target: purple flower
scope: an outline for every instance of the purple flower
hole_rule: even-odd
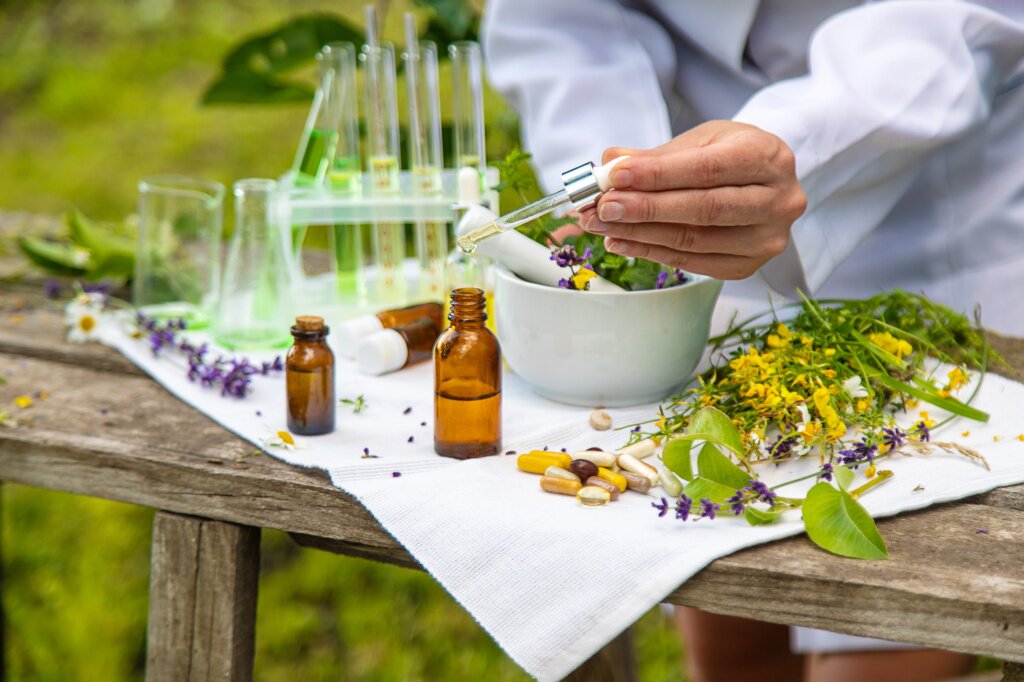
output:
[[[895,450],[903,446],[906,440],[906,433],[897,427],[888,428],[887,427],[882,429],[883,433],[883,443],[889,446],[889,450]]]
[[[572,283],[568,279],[562,278],[557,284],[557,288],[570,289],[575,289]]]
[[[413,443],[414,441],[414,435],[413,437],[412,435],[408,437],[407,442],[409,443]]]
[[[770,506],[774,506],[777,494],[769,488],[766,484],[759,480],[755,479],[750,479],[749,484],[744,490],[748,491],[753,494],[753,500],[764,502]]]
[[[921,419],[914,427],[914,431],[920,441],[926,442],[930,440],[930,430],[925,421]]]
[[[825,463],[821,469],[818,475],[818,480],[828,481],[832,481],[834,471],[832,463]]]
[[[657,277],[657,281],[654,289],[660,289],[665,288],[669,276],[669,272],[660,272]]]
[[[569,267],[577,265],[582,262],[578,255],[574,246],[568,244],[557,248],[551,252],[550,260],[554,261],[559,267]]]
[[[686,521],[690,516],[692,505],[692,500],[684,494],[681,494],[678,499],[675,505],[675,511],[676,519],[679,520]]]
[[[674,270],[673,275],[675,280],[675,284],[677,285],[686,283],[688,281],[688,277],[686,273],[682,270],[678,268]]]
[[[659,502],[652,502],[651,506],[659,511],[658,516],[660,518],[665,516],[669,508],[669,504],[666,498],[662,497]]]
[[[50,278],[44,282],[43,287],[44,296],[48,299],[54,299],[59,297],[61,292],[61,285],[56,279]]]
[[[743,513],[745,506],[745,496],[743,490],[737,490],[734,495],[726,500],[734,514],[738,516]]]
[[[397,471],[393,471],[392,473],[392,477],[395,478],[401,477],[401,472]]]
[[[580,258],[583,261],[588,261],[593,258],[593,254],[591,248],[589,247],[585,247],[584,251]]]
[[[720,509],[720,505],[714,503],[708,498],[702,498],[700,501],[700,511],[699,518],[707,518],[714,521],[716,513]]]
[[[795,435],[780,435],[778,439],[771,446],[769,450],[772,454],[772,460],[784,460],[789,458],[793,450],[799,444],[799,438]]]
[[[866,462],[869,463],[873,462],[874,457],[877,452],[877,446],[869,446],[866,441],[862,440],[851,444],[848,448],[839,450],[838,464],[843,465],[854,465],[855,470],[860,463]]]
[[[112,284],[106,281],[90,283],[79,280],[79,285],[84,293],[94,293],[104,296],[108,296],[111,292],[113,288]]]
[[[676,500],[676,518],[681,521],[684,521],[690,517],[690,510],[693,506],[693,501],[684,495],[680,495],[678,500]]]

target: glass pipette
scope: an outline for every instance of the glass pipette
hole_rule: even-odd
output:
[[[628,157],[621,156],[599,167],[590,162],[585,163],[562,173],[563,189],[500,217],[458,238],[457,244],[464,253],[473,253],[479,243],[513,229],[545,215],[563,206],[570,205],[577,211],[581,211],[594,205],[601,194],[611,188],[610,172],[617,163]]]

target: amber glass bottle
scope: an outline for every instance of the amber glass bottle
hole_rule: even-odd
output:
[[[435,451],[440,455],[462,459],[498,454],[501,446],[501,371],[500,348],[496,337],[485,325],[486,318],[484,291],[473,288],[460,288],[451,293],[450,327],[440,335],[434,349],[435,395]]]
[[[318,435],[332,432],[335,427],[335,374],[334,355],[325,340],[329,330],[321,316],[299,316],[290,331],[295,340],[286,357],[287,423],[290,432],[300,435]]]

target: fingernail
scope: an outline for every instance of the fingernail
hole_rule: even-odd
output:
[[[594,233],[604,233],[608,231],[608,225],[602,222],[595,216],[588,224],[586,227],[586,231]]]
[[[599,205],[598,214],[601,220],[606,221],[613,221],[620,220],[624,215],[624,208],[622,204],[617,202],[606,202]]]
[[[622,255],[628,255],[628,243],[623,241],[616,240],[609,238],[605,238],[605,247],[608,251]]]
[[[613,171],[611,176],[612,184],[615,188],[622,189],[628,188],[632,185],[633,177],[631,171],[627,169]]]

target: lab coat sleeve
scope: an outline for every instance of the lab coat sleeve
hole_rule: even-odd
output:
[[[614,145],[648,149],[671,139],[671,126],[662,87],[669,88],[676,74],[675,49],[665,30],[651,18],[625,8],[612,0],[491,0],[484,17],[482,35],[490,84],[505,96],[521,116],[523,144],[532,154],[543,185],[550,191],[561,187],[560,173],[587,160],[598,163],[605,148]]]
[[[1024,19],[1022,10],[1001,14],[969,3],[905,0],[868,4],[836,15],[818,28],[809,45],[809,75],[772,84],[755,93],[733,119],[755,125],[781,137],[795,153],[797,174],[808,196],[808,211],[794,226],[787,251],[761,268],[761,275],[779,292],[792,295],[797,288],[811,294],[824,283],[834,269],[877,227],[910,187],[926,161],[938,148],[985,124],[998,94],[1024,78]]]

